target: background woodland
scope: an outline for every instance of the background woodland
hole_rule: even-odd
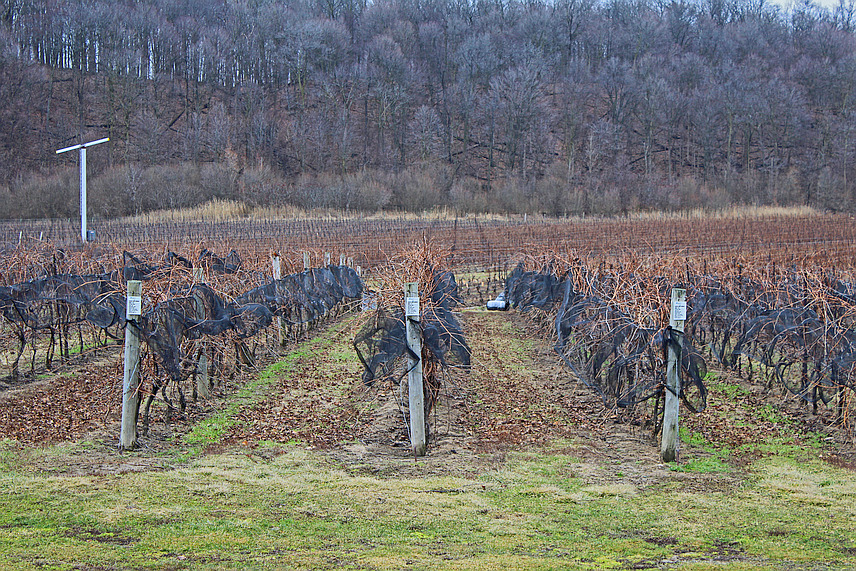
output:
[[[88,152],[90,215],[108,217],[191,206],[214,199],[236,200],[252,205],[284,205],[352,211],[450,209],[460,212],[544,213],[550,215],[622,214],[642,210],[718,209],[733,205],[805,205],[828,210],[856,210],[856,4],[848,0],[829,10],[806,1],[786,11],[760,0],[552,0],[380,0],[370,3],[360,0],[1,0],[0,5],[0,201],[4,218],[73,217],[77,211],[77,153],[54,154],[61,147],[106,136],[112,140]]]

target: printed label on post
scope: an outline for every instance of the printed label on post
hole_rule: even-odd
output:
[[[685,321],[687,314],[687,301],[675,301],[672,307],[671,319],[675,321]]]
[[[405,313],[406,317],[410,318],[414,318],[418,319],[420,316],[420,308],[419,297],[414,296],[412,297],[405,297]]]
[[[138,317],[142,315],[142,300],[141,296],[128,296],[126,306],[126,317]]]

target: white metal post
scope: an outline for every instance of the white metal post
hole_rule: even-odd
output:
[[[109,141],[109,138],[104,138],[83,144],[75,145],[57,150],[55,154],[59,154],[74,150],[79,150],[80,196],[81,234],[81,238],[84,243],[87,241],[87,214],[86,165],[86,148]]]
[[[87,241],[87,214],[86,163],[86,150],[85,146],[82,146],[79,151],[80,193],[80,206],[81,228],[81,238],[84,243]]]

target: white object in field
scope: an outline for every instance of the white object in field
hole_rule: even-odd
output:
[[[504,289],[497,297],[496,299],[487,302],[487,309],[492,310],[508,310],[508,302],[506,297]]]

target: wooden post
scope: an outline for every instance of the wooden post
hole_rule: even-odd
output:
[[[275,281],[281,280],[281,258],[278,254],[274,254],[272,261],[273,265],[273,277]],[[276,318],[275,322],[277,326],[277,342],[280,347],[284,345],[283,333],[283,318],[281,315]]]
[[[200,341],[201,351],[196,368],[197,392],[196,390],[197,398],[209,398],[210,394],[209,367],[207,349],[204,341]],[[203,267],[194,267],[194,282],[200,284],[205,283]],[[201,298],[197,296],[195,300],[197,315],[197,319],[205,319],[204,307]]]
[[[142,294],[141,281],[131,279],[127,284],[126,318],[124,356],[123,397],[121,429],[119,448],[123,450],[129,450],[135,448],[137,441],[137,418],[140,401],[140,337],[137,322],[142,313]]]
[[[674,462],[678,460],[680,439],[678,422],[681,384],[680,380],[681,354],[683,342],[684,325],[687,313],[686,290],[679,288],[672,288],[671,295],[670,329],[669,336],[666,381],[666,387],[661,446],[661,457],[664,462]]]
[[[405,288],[405,310],[407,346],[409,350],[408,359],[409,364],[408,383],[410,421],[410,438],[414,456],[424,456],[427,449],[425,427],[423,381],[423,369],[421,357],[422,352],[421,339],[421,331],[418,323],[420,319],[420,309],[418,289],[418,283],[406,283]]]
[[[346,261],[346,257],[344,254],[340,254],[339,261],[339,265],[341,266],[345,266]]]
[[[303,261],[304,271],[309,270],[311,267],[311,260],[310,253],[308,252],[304,252],[303,257]]]
[[[325,252],[324,255],[324,265],[325,267],[330,266],[331,262],[331,253],[329,252]]]

